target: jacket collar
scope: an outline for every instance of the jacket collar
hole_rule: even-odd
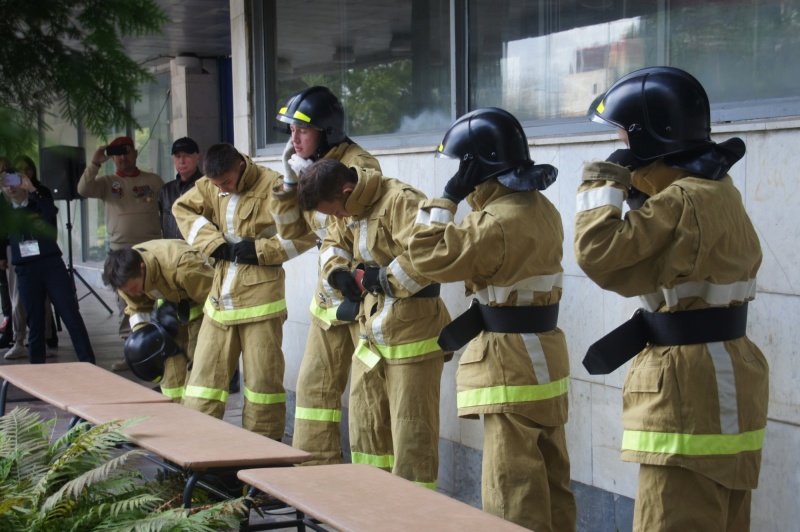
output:
[[[474,191],[466,197],[467,203],[471,206],[474,211],[482,210],[485,206],[504,196],[514,193],[514,191],[498,182],[496,178],[492,178],[478,185]]]
[[[379,200],[383,192],[382,180],[383,176],[379,171],[357,167],[355,169],[358,175],[358,181],[353,191],[345,202],[345,208],[352,216],[360,216],[370,207]]]

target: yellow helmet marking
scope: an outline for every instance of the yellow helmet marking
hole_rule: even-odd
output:
[[[310,123],[311,121],[310,117],[299,111],[295,111],[293,117],[306,122]]]
[[[440,144],[438,148],[439,153],[440,152],[443,152],[444,147],[443,144]]]
[[[288,109],[287,107],[283,107],[279,110],[279,114],[281,114],[285,115]]]
[[[602,114],[604,110],[604,105],[603,101],[601,101],[598,106],[596,110],[597,113]]]

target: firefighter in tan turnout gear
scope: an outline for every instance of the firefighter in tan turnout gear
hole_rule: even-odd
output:
[[[485,417],[482,480],[483,510],[536,531],[563,531],[576,530],[576,504],[569,487],[570,469],[564,426],[567,420],[569,362],[565,335],[556,325],[562,290],[563,231],[560,214],[541,192],[556,179],[557,170],[549,165],[535,165],[530,158],[527,140],[517,119],[502,109],[484,108],[466,114],[453,124],[439,147],[439,155],[459,159],[459,169],[446,185],[444,197],[422,202],[408,252],[415,270],[437,282],[465,281],[467,292],[476,298],[469,310],[442,331],[439,344],[452,351],[470,342],[461,358],[457,375],[459,417]],[[466,198],[473,211],[458,225],[453,224],[458,202]]]
[[[181,322],[176,340],[185,352],[164,359],[163,378],[159,382],[162,393],[177,402],[182,400],[188,375],[187,367],[192,361],[203,316],[203,305],[211,288],[215,270],[200,253],[181,240],[153,240],[130,247],[124,247],[110,251],[105,261],[103,277],[104,282],[116,290],[127,304],[125,311],[130,318],[131,329],[134,333],[152,321],[164,321],[160,316],[165,312],[181,313]],[[127,361],[132,370],[137,373],[137,365]],[[146,357],[147,353],[140,353],[140,357]]]
[[[305,170],[301,176],[297,192],[299,207],[345,219],[346,223],[330,226],[324,244],[328,249],[321,259],[323,277],[347,299],[338,309],[338,318],[359,319],[360,337],[353,356],[350,401],[350,439],[353,463],[366,463],[390,470],[397,475],[432,489],[437,485],[438,463],[440,381],[446,354],[436,343],[440,329],[449,322],[449,314],[439,295],[439,286],[418,273],[411,265],[407,248],[422,193],[395,179],[384,177],[376,170],[349,167],[333,159],[321,159]]]
[[[203,167],[207,176],[197,181],[195,187],[177,199],[172,209],[179,227],[187,242],[207,256],[215,259],[215,277],[204,307],[205,318],[201,327],[190,379],[186,389],[184,405],[219,418],[223,417],[231,375],[242,354],[244,383],[242,419],[243,427],[277,440],[282,438],[285,422],[284,360],[282,350],[282,327],[286,314],[283,262],[314,245],[312,241],[285,241],[275,237],[276,227],[266,205],[272,189],[283,181],[278,173],[255,164],[229,144],[221,143],[208,148]]]
[[[627,297],[640,296],[642,307],[633,318],[593,345],[583,363],[591,373],[607,373],[634,357],[623,387],[623,417],[622,460],[641,463],[634,513],[634,531],[688,530],[749,530],[751,490],[757,487],[768,402],[768,365],[760,350],[746,336],[747,303],[756,295],[756,275],[762,259],[759,239],[727,170],[744,155],[744,143],[736,138],[717,144],[710,140],[710,106],[703,86],[687,72],[669,67],[651,67],[628,74],[611,87],[593,113],[594,119],[615,126],[629,149],[615,151],[606,161],[586,163],[577,199],[575,251],[579,265],[598,285]],[[630,199],[632,210],[622,216],[622,202]]]
[[[341,298],[321,275],[309,309],[311,321],[305,349],[298,376],[293,446],[313,454],[315,459],[302,465],[336,464],[341,462],[340,424],[342,413],[342,397],[350,374],[351,360],[358,337],[358,323],[336,320],[336,314]],[[324,158],[336,159],[349,167],[371,168],[380,171],[378,161],[346,136],[344,110],[338,99],[327,88],[318,86],[306,89],[291,97],[286,106],[280,110],[277,119],[287,126],[282,130],[291,136],[284,152],[284,190],[276,190],[271,197],[271,210],[280,234],[286,238],[299,237],[311,230],[322,243],[327,232],[327,227],[337,222],[336,217],[298,209],[295,191],[298,173],[315,161]],[[327,246],[320,248],[320,256],[326,256]]]

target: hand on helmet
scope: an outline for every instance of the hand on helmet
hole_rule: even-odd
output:
[[[473,191],[478,183],[478,174],[479,164],[471,154],[465,154],[459,165],[458,171],[451,177],[445,187],[445,192],[444,196],[457,204]]]
[[[302,158],[301,156],[295,153],[288,159],[288,164],[292,169],[297,176],[301,176],[302,172],[315,162],[313,160],[307,159]]]
[[[289,164],[289,159],[296,154],[291,138],[287,143],[284,149],[282,158],[284,167],[283,184],[284,190],[288,190],[297,185],[298,180],[298,176]]]
[[[646,165],[647,163],[637,158],[630,149],[618,149],[611,154],[606,160],[607,161],[629,169],[629,170],[633,171]]]
[[[256,249],[254,241],[250,241],[244,240],[233,245],[232,250],[234,257],[234,262],[241,264],[259,265]]]

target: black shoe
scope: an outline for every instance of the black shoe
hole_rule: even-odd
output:
[[[58,340],[58,336],[54,336],[51,338],[46,339],[46,346],[52,349],[57,349],[59,344]]]
[[[240,392],[240,373],[238,369],[236,369],[233,375],[229,384],[229,393],[234,394]]]

